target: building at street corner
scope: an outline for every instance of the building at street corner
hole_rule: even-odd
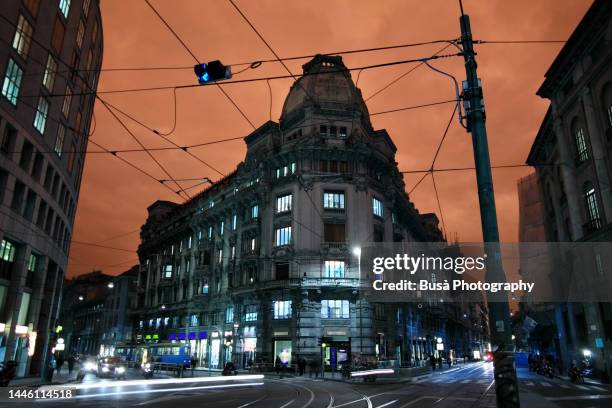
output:
[[[366,106],[340,56],[317,56],[303,66],[304,76],[294,83],[285,101],[279,123],[269,121],[245,137],[246,157],[233,172],[183,204],[157,200],[148,209],[148,219],[141,229],[139,292],[139,309],[135,312],[133,347],[138,351],[156,345],[158,354],[181,347],[181,352],[195,355],[199,365],[217,368],[231,360],[242,368],[259,361],[269,364],[294,363],[298,357],[319,362],[323,351],[326,365],[337,369],[344,361],[361,357],[401,360],[404,365],[418,364],[432,354],[438,356],[440,342],[460,356],[482,346],[482,315],[451,303],[432,307],[414,304],[371,304],[362,299],[359,275],[360,246],[371,242],[443,241],[436,216],[432,214],[420,215],[406,194],[404,181],[395,161],[396,147],[386,131],[373,129]]]
[[[98,0],[47,1],[33,0],[3,0],[0,13],[0,304],[0,362],[14,360],[18,361],[17,376],[39,375],[51,353],[48,340],[57,318],[62,284],[66,267],[85,155],[78,153],[86,149],[95,95],[77,95],[96,88],[102,57],[102,30]]]
[[[604,0],[595,0],[546,73],[544,81],[537,94],[551,101],[526,162],[536,168],[537,183],[531,188],[539,190],[545,240],[552,242],[581,242],[592,243],[612,241],[612,177],[610,156],[612,145],[612,3]],[[548,325],[554,328],[552,338],[548,339],[548,350],[561,358],[566,370],[573,360],[580,361],[585,357],[592,358],[596,375],[612,379],[612,302],[594,302],[554,304],[549,312]],[[603,271],[610,267],[609,253],[595,253],[593,266]],[[581,281],[583,298],[588,300],[589,294],[601,289],[597,280]],[[534,192],[524,191],[527,185],[524,181],[521,187],[525,205],[530,203],[528,196]],[[543,305],[535,305],[541,310]],[[577,276],[584,272],[576,271]],[[546,318],[540,323],[546,324]]]

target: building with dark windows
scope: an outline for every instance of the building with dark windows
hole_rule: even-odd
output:
[[[18,360],[18,376],[37,374],[44,364],[49,351],[47,340],[57,316],[85,156],[81,154],[86,148],[95,95],[79,95],[83,92],[96,88],[102,58],[102,30],[98,0],[4,0],[0,12],[0,298],[0,361]]]
[[[612,3],[604,0],[596,0],[578,25],[545,75],[545,79],[537,94],[551,101],[526,162],[536,168],[537,185],[533,186],[541,197],[545,241],[588,242],[612,241],[612,219],[611,162],[610,157],[612,145]],[[573,359],[580,361],[586,352],[593,355],[596,372],[612,378],[612,303],[591,302],[557,304],[549,321],[554,333],[551,345],[563,359],[567,368]],[[587,298],[600,283],[594,280],[581,289]],[[604,254],[594,253],[595,262],[602,272],[610,266],[602,262]],[[555,262],[572,262],[567,259],[555,258]]]
[[[290,363],[299,356],[311,360],[320,359],[323,350],[327,367],[338,368],[346,360],[365,357],[402,360],[403,364],[417,364],[431,354],[437,354],[438,338],[461,355],[482,343],[482,324],[475,324],[470,320],[483,318],[478,309],[451,303],[430,308],[416,303],[377,304],[366,301],[362,295],[364,282],[360,277],[360,248],[372,242],[399,242],[444,241],[434,214],[420,215],[409,198],[395,160],[396,147],[387,131],[373,129],[364,100],[339,56],[317,56],[303,66],[304,76],[294,83],[284,103],[279,123],[269,121],[244,138],[247,149],[245,158],[233,172],[183,204],[157,200],[148,209],[148,218],[141,231],[141,244],[138,250],[141,266],[138,282],[138,310],[134,316],[134,346],[138,350],[155,343],[159,350],[184,343],[200,365],[216,368],[231,360],[244,368],[259,360],[271,364]]]

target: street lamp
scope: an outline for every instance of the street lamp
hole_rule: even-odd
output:
[[[84,299],[85,298],[81,295],[79,295],[78,298],[79,301],[83,301]]]
[[[107,286],[110,290],[111,289],[114,288],[114,284],[113,282],[109,282]]]
[[[166,308],[165,304],[162,304],[161,307],[162,310],[165,310]]]

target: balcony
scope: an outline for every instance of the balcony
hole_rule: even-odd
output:
[[[601,229],[603,226],[602,220],[600,218],[590,219],[587,223],[586,222],[583,226],[583,233],[585,236],[593,233]]]
[[[343,253],[347,251],[348,247],[346,242],[323,242],[322,244],[321,242],[321,247],[322,251],[329,253]]]
[[[306,277],[304,278],[292,278],[280,280],[273,280],[260,282],[256,282],[245,284],[239,283],[234,287],[229,289],[235,294],[246,293],[254,291],[278,289],[308,289],[331,288],[360,288],[360,279],[356,278],[312,278]]]

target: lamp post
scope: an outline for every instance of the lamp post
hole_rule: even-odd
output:
[[[361,256],[362,252],[361,247],[354,247],[352,251],[354,255],[358,258],[359,292],[359,299],[358,297],[359,305],[359,315],[360,337],[360,353],[363,358],[363,305],[361,289]]]

